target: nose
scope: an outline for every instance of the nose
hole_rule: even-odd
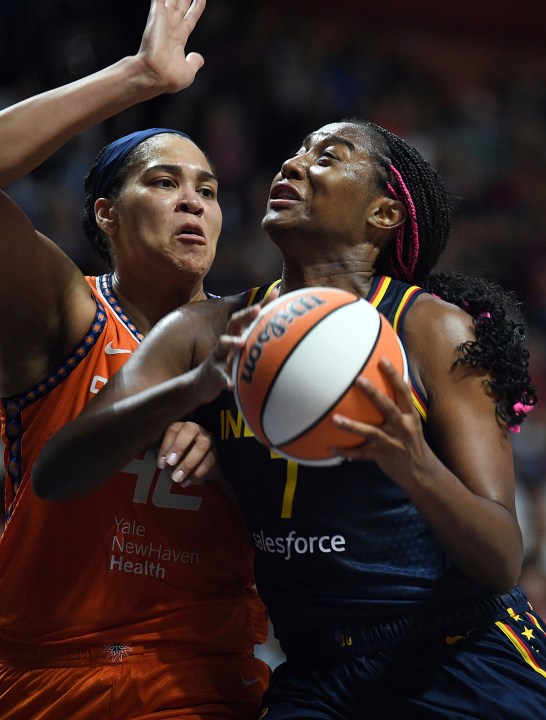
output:
[[[306,160],[306,156],[303,154],[296,154],[282,163],[281,170],[281,174],[283,178],[290,179],[302,179],[305,174],[307,165]]]
[[[176,212],[186,212],[199,217],[203,215],[204,211],[204,205],[200,196],[194,189],[184,188],[178,200],[176,207]]]

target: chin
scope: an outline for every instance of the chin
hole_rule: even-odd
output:
[[[271,210],[264,218],[262,222],[262,229],[271,236],[274,241],[274,235],[281,233],[290,231],[298,228],[300,224],[282,216]]]

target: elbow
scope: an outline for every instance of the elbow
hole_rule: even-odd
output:
[[[486,566],[481,568],[481,572],[473,573],[473,579],[487,591],[496,594],[503,594],[510,591],[518,582],[521,574],[523,554],[522,549],[514,548],[512,552],[497,559],[490,558]]]
[[[480,583],[482,587],[489,592],[500,595],[507,593],[516,585],[519,579],[520,573],[521,572],[508,574],[498,575],[494,577],[488,578]]]

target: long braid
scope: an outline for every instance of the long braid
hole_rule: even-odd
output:
[[[455,201],[455,197],[448,192],[439,174],[421,155],[418,151],[396,135],[374,123],[366,122],[358,122],[367,132],[372,141],[371,154],[376,163],[381,182],[387,187],[391,187],[391,194],[405,203],[408,209],[409,220],[402,226],[403,234],[400,239],[402,247],[391,260],[390,272],[397,278],[409,282],[420,282],[434,266],[445,249],[448,241]],[[412,256],[416,256],[415,261],[411,263]]]
[[[476,339],[463,344],[458,349],[461,355],[457,362],[481,368],[489,374],[488,386],[496,399],[496,413],[513,431],[518,431],[527,413],[537,402],[536,388],[529,377],[529,353],[525,345],[525,330],[521,313],[521,303],[515,295],[488,281],[454,273],[430,274],[447,246],[455,202],[454,196],[449,193],[439,175],[417,150],[389,131],[372,123],[352,120],[348,121],[362,127],[371,145],[368,149],[377,169],[379,188],[386,188],[391,195],[405,204],[408,211],[408,218],[398,233],[386,268],[382,271],[406,282],[419,284],[431,293],[464,309],[473,319]]]

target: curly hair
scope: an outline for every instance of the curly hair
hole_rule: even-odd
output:
[[[377,171],[378,185],[405,204],[408,211],[408,218],[398,233],[389,256],[382,261],[386,264],[380,271],[406,282],[420,285],[429,292],[463,309],[473,317],[476,339],[460,346],[461,357],[458,362],[484,369],[490,376],[488,384],[496,400],[497,415],[517,432],[527,413],[537,402],[536,388],[529,375],[529,353],[525,345],[525,332],[520,299],[492,282],[455,273],[430,274],[447,246],[453,215],[458,199],[448,191],[437,171],[424,159],[418,151],[396,135],[374,123],[355,120],[348,120],[364,130],[369,145],[368,149]]]
[[[429,292],[464,309],[473,319],[476,339],[459,346],[462,356],[458,361],[474,367],[481,367],[490,374],[491,379],[486,381],[495,397],[497,414],[512,429],[517,429],[525,418],[526,414],[537,402],[536,388],[529,375],[529,352],[525,346],[525,329],[521,312],[521,301],[512,293],[507,292],[496,283],[455,273],[430,274],[421,285]]]

